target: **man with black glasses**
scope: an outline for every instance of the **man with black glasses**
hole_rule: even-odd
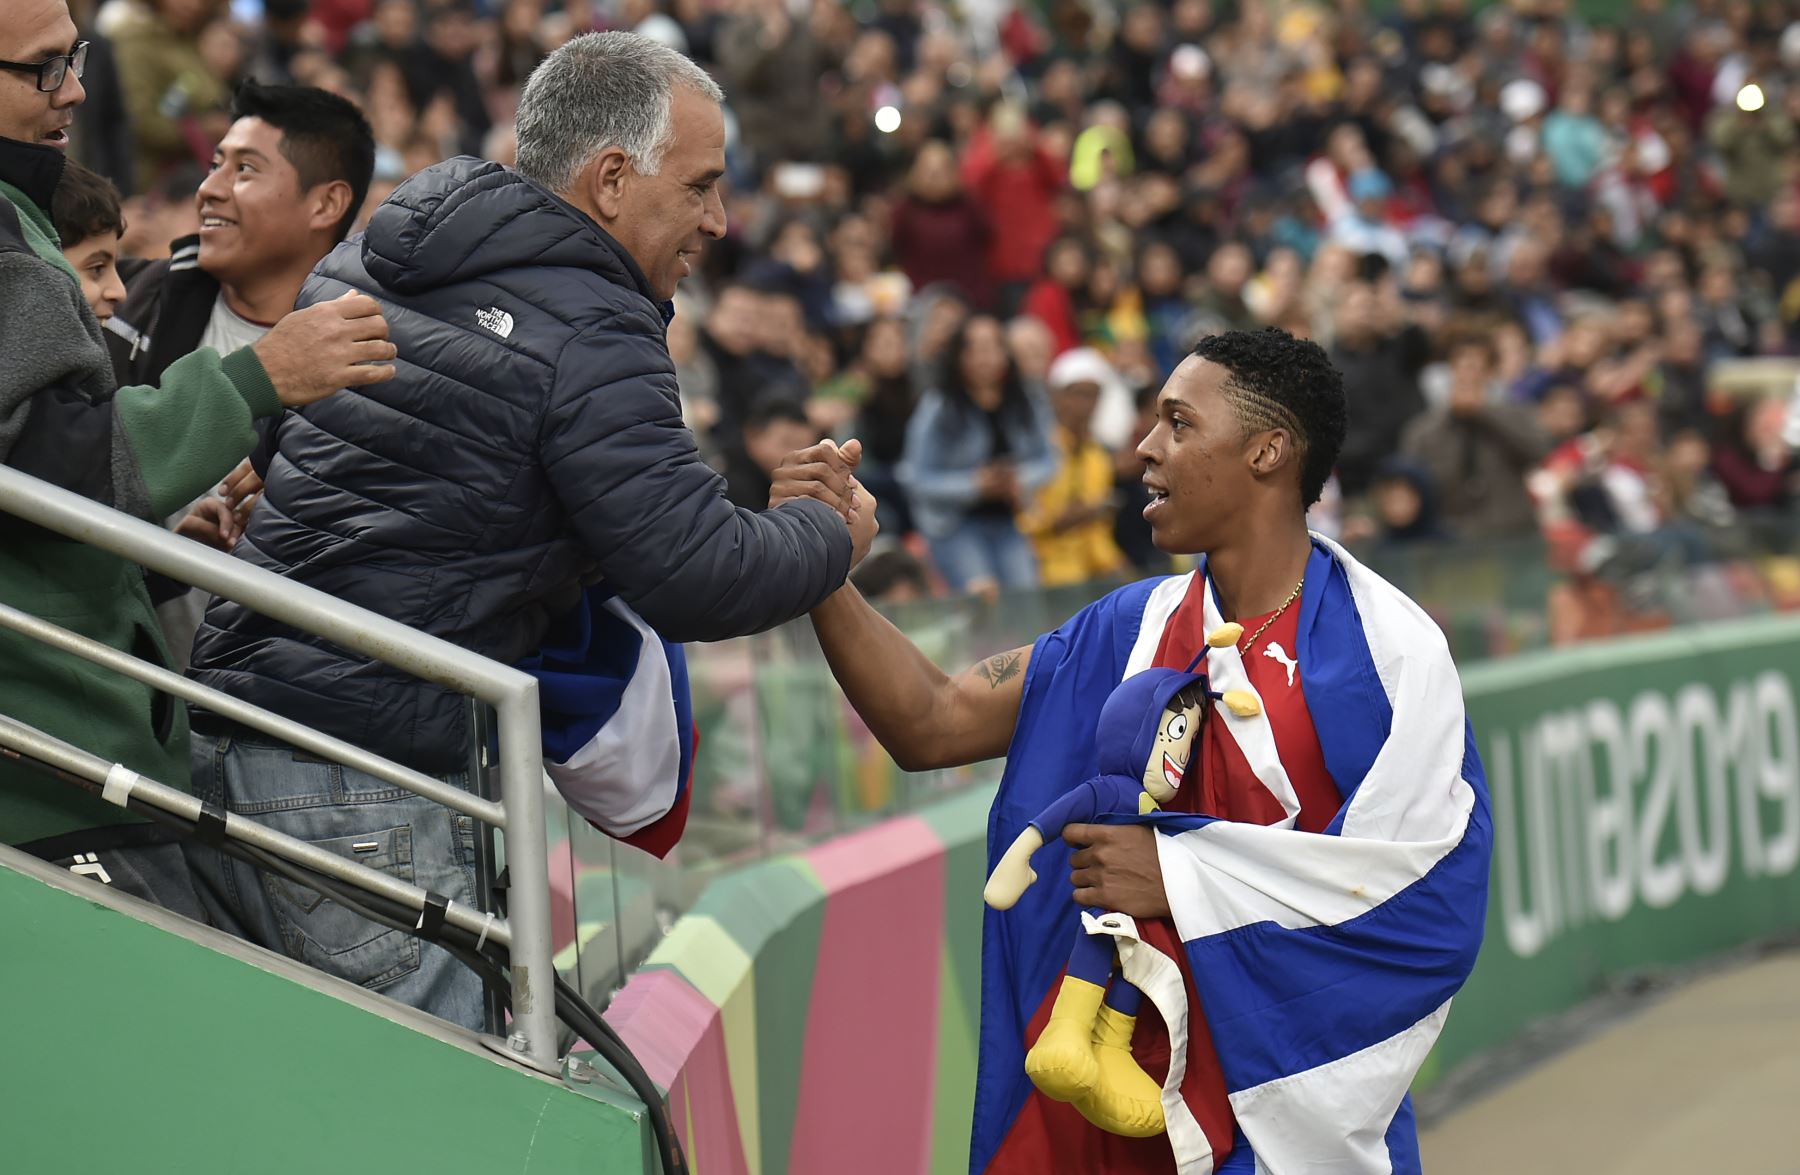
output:
[[[75,108],[86,96],[79,84],[88,53],[88,42],[79,40],[72,47],[54,46],[68,51],[42,55],[30,54],[33,60],[26,62],[0,61],[0,69],[31,77],[38,93],[50,95],[48,99],[32,100],[13,86],[0,94],[0,118],[5,120],[9,138],[14,134],[14,124],[21,119],[27,130],[39,133],[22,141],[45,144],[60,149],[68,145],[67,129],[73,118]],[[65,84],[70,73],[77,79],[74,87]],[[17,112],[8,108],[17,104]]]
[[[0,463],[146,519],[162,519],[216,482],[251,450],[254,419],[391,377],[394,350],[374,300],[356,294],[292,314],[256,343],[224,355],[206,346],[167,367],[156,386],[117,387],[100,328],[61,249],[48,212],[64,167],[74,110],[86,97],[80,79],[87,52],[63,0],[9,0],[0,30],[0,352]],[[79,659],[0,629],[0,712],[172,787],[188,785],[188,729],[184,708],[173,699]],[[178,849],[122,809],[0,759],[0,840],[191,915],[199,910]],[[100,550],[48,534],[0,512],[0,602],[157,664],[169,663],[139,567]]]

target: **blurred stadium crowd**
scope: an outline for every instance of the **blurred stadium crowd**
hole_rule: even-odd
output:
[[[76,23],[93,39],[74,152],[127,194],[124,255],[153,259],[198,225],[194,197],[241,79],[313,85],[350,97],[367,112],[378,144],[367,214],[413,172],[461,152],[512,162],[512,114],[521,84],[546,53],[582,31],[626,27],[676,46],[711,71],[727,92],[730,230],[679,294],[670,336],[690,423],[740,506],[763,507],[776,461],[823,436],[863,438],[865,479],[881,499],[885,547],[857,575],[880,598],[1069,584],[1168,566],[1149,542],[1134,450],[1156,389],[1198,336],[1268,324],[1321,341],[1344,373],[1352,418],[1341,466],[1314,513],[1316,527],[1370,548],[1543,538],[1557,567],[1592,573],[1622,549],[1707,561],[1734,522],[1792,519],[1800,432],[1788,404],[1800,339],[1800,3],[1705,0],[1317,3],[1300,0],[1040,0],[212,0],[75,0]]]

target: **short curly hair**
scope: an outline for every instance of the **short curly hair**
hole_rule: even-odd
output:
[[[1202,338],[1193,348],[1193,355],[1224,367],[1229,374],[1222,390],[1248,433],[1282,427],[1295,438],[1301,465],[1300,489],[1303,506],[1309,507],[1318,500],[1339,456],[1346,432],[1346,400],[1341,376],[1320,346],[1272,326],[1256,331],[1231,331]]]

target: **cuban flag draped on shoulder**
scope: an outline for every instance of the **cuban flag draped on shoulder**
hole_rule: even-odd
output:
[[[1316,538],[1297,620],[1302,685],[1326,763],[1344,802],[1323,834],[1292,828],[1297,807],[1265,717],[1231,721],[1225,730],[1289,816],[1267,827],[1169,811],[1137,819],[1152,823],[1182,960],[1142,942],[1130,917],[1096,919],[1094,929],[1116,935],[1123,974],[1143,990],[1170,1030],[1171,1064],[1163,1099],[1175,1169],[1205,1175],[1216,1169],[1210,1143],[1178,1092],[1187,1053],[1185,971],[1192,980],[1218,1055],[1240,1140],[1224,1170],[1374,1174],[1420,1170],[1408,1087],[1435,1040],[1480,948],[1492,833],[1487,790],[1453,662],[1441,633],[1421,608],[1331,542]],[[1182,576],[1130,585],[1096,603],[1035,645],[1005,774],[989,822],[991,861],[1051,799],[1095,771],[1094,718],[1118,681],[1150,666],[1164,628],[1190,583]],[[1033,863],[1042,878],[1010,912],[986,911],[980,1060],[971,1167],[985,1172],[1019,1117],[1031,1088],[1022,1066],[1029,1020],[1057,981],[1079,918],[1067,889],[1067,848],[1052,842]],[[1249,688],[1235,647],[1208,657],[1214,688]],[[1207,591],[1207,630],[1221,620]]]
[[[689,805],[689,789],[697,741],[683,647],[664,640],[607,588],[588,587],[575,610],[553,622],[540,653],[519,666],[538,678],[546,772],[570,808],[608,835],[662,857],[672,849],[684,831]]]

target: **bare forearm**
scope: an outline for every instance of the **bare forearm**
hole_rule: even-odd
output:
[[[1003,654],[955,678],[946,674],[848,584],[812,611],[814,625],[828,662],[845,695],[885,749],[908,771],[967,764],[1005,754],[1015,725],[1029,649]]]
[[[904,768],[917,769],[924,767],[936,742],[932,725],[941,696],[950,678],[852,587],[847,584],[812,611],[814,626],[832,672],[849,701],[879,741]]]

